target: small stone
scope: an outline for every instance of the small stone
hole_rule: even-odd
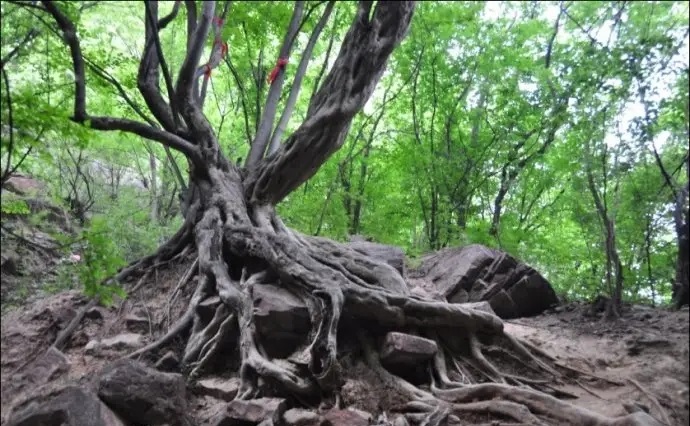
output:
[[[137,349],[144,346],[145,342],[144,340],[144,336],[134,333],[123,333],[110,338],[104,339],[101,342],[101,348],[104,349],[114,350],[133,349]]]
[[[176,354],[172,351],[168,351],[158,360],[155,366],[158,370],[167,372],[176,370],[179,365],[179,359]]]
[[[392,425],[393,426],[409,426],[409,423],[403,415],[399,415],[393,420]]]
[[[413,335],[397,332],[390,332],[386,335],[381,351],[381,361],[385,363],[394,364],[416,364],[427,360],[433,357],[436,353],[438,349],[436,343],[432,340]]]
[[[316,413],[305,409],[294,408],[285,412],[283,416],[286,426],[320,426],[322,423],[322,417]]]
[[[99,348],[99,342],[95,340],[92,340],[88,342],[84,348],[84,353],[87,355],[93,355],[97,353]]]
[[[201,380],[196,383],[196,388],[201,394],[210,396],[225,401],[232,401],[236,396],[240,386],[240,380],[236,378],[225,379],[219,378],[211,378],[207,379]]]
[[[128,314],[125,318],[125,324],[127,329],[132,332],[146,332],[150,327],[148,319],[144,317],[132,314]]]

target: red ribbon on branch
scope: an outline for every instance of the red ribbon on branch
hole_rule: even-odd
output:
[[[272,85],[273,82],[277,77],[280,70],[285,68],[285,67],[288,63],[288,59],[286,58],[279,58],[276,65],[272,71],[271,72],[268,78],[268,83]]]

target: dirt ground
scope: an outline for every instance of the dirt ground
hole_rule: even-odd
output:
[[[690,420],[688,408],[689,370],[689,315],[688,308],[673,312],[666,309],[641,306],[626,306],[620,320],[613,322],[602,321],[600,316],[587,316],[588,307],[582,304],[570,304],[536,317],[506,321],[506,328],[513,334],[521,337],[550,354],[560,361],[620,384],[595,379],[579,381],[582,385],[564,389],[578,396],[577,404],[609,416],[624,415],[623,404],[636,403],[658,420],[664,421],[664,414],[672,425],[688,425]]]
[[[609,416],[625,415],[624,404],[635,404],[660,421],[673,425],[686,425],[690,419],[688,406],[689,338],[690,321],[687,307],[679,311],[639,306],[624,307],[622,318],[615,322],[602,321],[600,316],[587,316],[588,306],[575,303],[559,307],[536,317],[506,321],[506,328],[562,362],[600,378],[580,376],[579,385],[568,385],[564,390],[576,396],[574,403]],[[1,375],[2,417],[0,424],[5,424],[11,405],[29,395],[36,388],[26,382],[20,373],[32,360],[32,355],[44,351],[60,330],[86,301],[76,290],[58,294],[5,313],[2,319],[0,371]],[[52,378],[52,384],[67,381],[90,382],[107,362],[122,355],[113,353],[108,356],[96,357],[84,354],[84,345],[95,336],[111,336],[123,331],[118,329],[121,318],[138,306],[147,310],[154,324],[162,326],[166,320],[167,288],[150,288],[129,300],[122,307],[102,308],[103,318],[86,318],[65,351],[70,366],[67,372]],[[192,403],[199,419],[208,418],[215,409],[213,398],[192,396]],[[161,286],[174,286],[176,280],[170,279],[175,274],[181,275],[186,266],[179,264],[170,277],[159,277]],[[172,308],[173,317],[181,310],[190,290],[185,289]],[[155,338],[149,334],[147,340]]]

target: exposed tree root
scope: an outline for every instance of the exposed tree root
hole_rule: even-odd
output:
[[[631,383],[647,397],[651,402],[654,407],[662,417],[663,423],[669,426],[672,424],[669,419],[666,412],[660,404],[657,398],[637,381],[631,378],[630,377],[629,382]]]
[[[249,399],[265,394],[266,386],[300,400],[338,401],[342,380],[338,354],[337,333],[341,318],[347,317],[349,322],[375,324],[379,334],[363,331],[357,335],[364,360],[384,384],[402,394],[411,402],[403,410],[412,424],[439,425],[454,416],[461,417],[471,413],[528,424],[614,425],[619,419],[610,419],[556,398],[575,398],[558,387],[573,374],[595,376],[560,363],[543,351],[506,333],[501,320],[494,315],[460,305],[428,300],[411,295],[403,278],[391,267],[331,241],[303,236],[286,228],[270,208],[248,210],[244,207],[227,203],[228,194],[238,190],[226,184],[201,203],[206,205],[193,231],[198,259],[187,271],[169,297],[174,300],[180,287],[198,270],[199,280],[186,312],[168,332],[155,342],[129,355],[133,358],[163,347],[177,336],[187,336],[182,363],[191,379],[198,377],[229,347],[237,350],[241,383],[237,399]],[[308,342],[286,359],[269,358],[263,347],[254,319],[253,290],[268,283],[280,285],[302,298],[308,309],[312,325]],[[435,341],[439,349],[429,367],[429,391],[389,371],[381,364],[376,348],[381,330],[418,333]],[[516,371],[504,369],[504,361],[515,367]],[[203,300],[204,310],[196,309]],[[154,265],[160,260],[151,260],[148,265]]]

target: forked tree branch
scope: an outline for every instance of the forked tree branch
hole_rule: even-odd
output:
[[[292,134],[276,153],[251,169],[245,185],[249,202],[257,204],[276,204],[313,175],[332,154],[342,146],[344,138],[354,116],[366,103],[383,73],[389,56],[407,33],[415,5],[413,1],[378,2],[372,15],[371,12],[372,2],[360,2],[355,19],[345,37],[339,54],[321,89],[316,93],[304,123]]]
[[[181,152],[196,164],[202,165],[200,151],[188,141],[172,133],[157,129],[149,125],[132,120],[105,116],[89,117],[86,111],[86,87],[85,64],[75,26],[73,22],[50,1],[43,1],[43,5],[55,20],[62,34],[63,39],[69,48],[72,60],[75,83],[75,92],[74,113],[71,119],[77,123],[84,124],[94,129],[110,131],[115,130],[123,131],[135,134],[145,138],[153,140]]]
[[[157,22],[158,10],[157,2],[144,1],[145,12],[145,48],[140,65],[138,79],[138,86],[148,106],[165,129],[171,132],[176,132],[181,128],[178,116],[178,106],[170,73],[164,58],[159,36],[159,32],[177,16],[181,4],[176,1],[171,13]],[[169,104],[164,100],[160,92],[159,81],[159,65],[162,70],[168,94]]]
[[[216,1],[204,1],[202,8],[202,14],[192,34],[188,36],[188,49],[179,72],[175,90],[178,101],[182,107],[180,112],[194,135],[196,144],[203,145],[202,149],[211,151],[207,153],[215,156],[219,155],[216,139],[213,129],[196,101],[195,86],[195,77],[205,42],[210,30],[215,11]],[[188,13],[195,6],[191,3],[188,7]],[[188,29],[192,24],[188,18]]]
[[[16,55],[18,55],[22,48],[36,37],[39,35],[39,31],[34,28],[32,28],[16,46],[4,57],[0,59],[0,68],[4,68]]]
[[[284,69],[285,66],[276,65],[277,76],[270,86],[262,116],[246,162],[247,167],[256,165],[264,156],[271,134],[282,88],[285,74]],[[293,13],[289,26],[284,38],[277,60],[279,65],[281,60],[287,60],[290,54],[295,37],[298,31],[304,8],[304,1],[297,1]]]
[[[327,4],[323,14],[314,29],[310,37],[300,60],[289,94],[287,101],[278,123],[271,138],[267,154],[270,155],[276,152],[279,146],[281,138],[291,117],[299,95],[303,78],[312,55],[313,50],[319,37],[329,18],[335,2],[332,0]]]
[[[209,67],[208,72],[204,73],[202,87],[198,99],[199,108],[203,111],[203,108],[207,92],[207,88],[210,80],[211,62],[214,54],[218,54],[215,49],[222,49],[221,45],[216,45],[216,43],[221,43],[222,31],[224,27],[231,3],[231,1],[226,1],[220,16],[216,36],[220,39],[214,40],[214,44],[209,55],[209,59],[207,65]],[[195,78],[195,85],[198,85],[198,79]],[[222,57],[224,53],[219,53]],[[216,66],[220,64],[220,60],[216,65]],[[195,94],[197,91],[195,88]]]

